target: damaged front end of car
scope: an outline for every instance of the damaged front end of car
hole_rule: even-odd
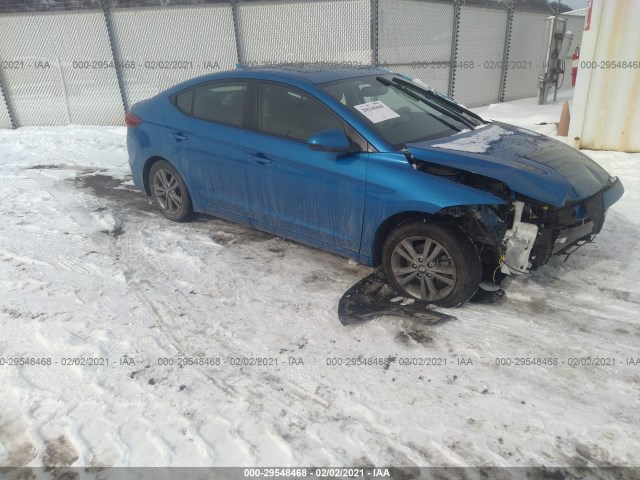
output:
[[[524,199],[514,202],[514,216],[512,227],[515,233],[506,232],[505,239],[512,235],[517,238],[527,235],[518,234],[522,229],[522,222],[537,226],[535,241],[531,246],[528,263],[524,263],[524,253],[520,263],[516,262],[511,270],[520,269],[524,266],[534,269],[547,263],[552,255],[565,254],[571,253],[575,248],[593,240],[603,227],[607,209],[621,197],[624,191],[623,187],[618,178],[611,176],[601,190],[585,199],[568,203],[560,207],[556,207],[531,199]],[[524,217],[518,217],[518,209],[528,208],[527,213]],[[509,268],[514,257],[513,252],[511,257],[507,255],[505,262]]]
[[[607,209],[621,197],[624,191],[621,182],[615,177],[609,176],[600,190],[584,199],[551,202],[553,195],[540,186],[539,198],[533,198],[537,190],[520,177],[514,176],[513,184],[526,186],[526,196],[507,183],[509,179],[502,169],[502,179],[492,178],[482,174],[468,171],[448,165],[421,160],[408,149],[404,152],[415,170],[488,192],[504,200],[503,204],[485,205],[463,205],[444,208],[438,212],[438,216],[462,229],[476,245],[483,264],[483,280],[498,283],[507,275],[528,273],[547,263],[553,255],[568,254],[585,243],[592,241],[602,228]],[[534,169],[527,165],[523,171],[533,175]],[[555,197],[569,197],[563,193]]]

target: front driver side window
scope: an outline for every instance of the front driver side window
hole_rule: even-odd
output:
[[[260,83],[258,93],[258,131],[302,141],[306,141],[311,135],[325,130],[336,129],[344,130],[344,122],[323,105],[303,92],[293,89],[278,85]]]

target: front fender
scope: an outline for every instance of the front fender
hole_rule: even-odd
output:
[[[364,257],[372,258],[376,233],[381,225],[393,216],[407,212],[417,212],[434,215],[444,208],[455,206],[487,204],[492,205],[503,205],[509,203],[496,195],[460,183],[414,169],[402,153],[371,153],[368,161],[364,219],[360,253]]]

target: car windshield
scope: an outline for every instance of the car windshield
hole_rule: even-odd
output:
[[[402,149],[409,143],[445,137],[464,131],[471,130],[486,122],[480,117],[431,90],[423,88],[397,75],[385,74],[346,79],[321,85],[324,90],[362,118],[380,135],[396,149]]]

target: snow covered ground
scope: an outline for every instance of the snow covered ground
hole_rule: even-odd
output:
[[[371,271],[337,256],[204,215],[185,225],[166,221],[130,183],[124,128],[72,127],[0,130],[0,466],[153,466],[350,466],[361,465],[432,466],[640,466],[640,318],[640,273],[639,154],[586,152],[623,181],[627,193],[610,211],[602,234],[564,262],[559,257],[537,272],[508,280],[506,298],[500,305],[468,305],[448,312],[457,319],[435,325],[410,319],[385,317],[344,328],[337,319],[337,304],[344,291]],[[538,106],[530,99],[476,109],[483,115],[553,135],[555,127],[534,124],[558,121],[561,105]],[[614,359],[615,365],[568,366],[572,359]],[[547,359],[547,365],[515,365],[520,358]],[[99,360],[100,365],[64,365],[78,358]],[[253,358],[265,359],[269,365],[241,365]],[[405,365],[425,359],[433,365]]]

